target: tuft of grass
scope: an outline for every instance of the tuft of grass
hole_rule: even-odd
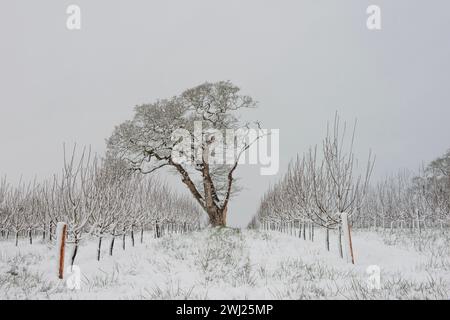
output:
[[[111,272],[107,272],[99,268],[100,273],[89,277],[83,274],[84,278],[83,281],[83,285],[87,287],[89,291],[95,291],[99,289],[111,288],[119,284],[119,276],[120,274],[118,265],[114,264]]]
[[[138,296],[139,299],[162,300],[186,300],[193,299],[198,300],[202,299],[201,297],[193,294],[194,286],[186,288],[183,288],[180,284],[180,282],[176,282],[175,284],[170,280],[166,282],[165,286],[160,286],[156,285],[150,289],[146,288],[142,290],[144,291]]]
[[[33,271],[29,269],[29,267],[23,265],[19,267],[12,266],[10,271],[0,275],[0,290],[3,294],[1,295],[2,299],[12,299],[16,300],[18,299],[22,300],[35,299],[41,297],[45,297],[53,289],[53,284],[44,278],[43,273]]]

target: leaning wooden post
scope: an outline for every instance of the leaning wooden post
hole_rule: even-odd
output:
[[[354,264],[354,257],[352,245],[351,232],[350,227],[348,221],[348,214],[346,213],[341,213],[341,220],[344,238],[344,251],[347,262],[352,262],[350,263]]]
[[[64,273],[64,264],[65,248],[65,244],[67,232],[67,224],[63,222],[58,222],[57,225],[56,229],[57,245],[57,263],[58,275],[59,279],[63,279]]]

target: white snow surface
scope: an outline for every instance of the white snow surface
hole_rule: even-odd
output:
[[[103,239],[102,257],[100,261],[96,260],[97,240],[93,238],[82,243],[75,264],[81,268],[81,290],[68,289],[64,280],[58,280],[55,274],[56,255],[55,244],[45,241],[35,241],[31,246],[24,238],[16,248],[13,240],[0,240],[0,299],[450,299],[450,239],[448,232],[434,231],[425,232],[419,237],[406,231],[396,235],[388,232],[354,231],[352,237],[356,265],[352,265],[339,257],[336,235],[332,233],[330,253],[325,248],[324,233],[317,229],[314,243],[294,235],[271,231],[210,228],[198,232],[168,235],[160,239],[154,239],[152,233],[146,233],[142,245],[138,236],[134,248],[127,237],[126,250],[122,249],[121,238],[116,238],[113,257],[108,256],[109,239]],[[381,288],[372,290],[367,289],[368,275],[365,270],[371,265],[378,265],[381,269]],[[70,259],[71,249],[66,249],[66,264]]]

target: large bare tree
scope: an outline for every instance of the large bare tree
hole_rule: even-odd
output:
[[[208,215],[211,226],[226,226],[227,210],[231,195],[237,191],[234,174],[241,157],[260,136],[259,125],[256,121],[253,125],[258,133],[254,135],[248,135],[244,132],[250,128],[251,124],[240,121],[236,112],[242,109],[255,107],[256,103],[251,97],[240,94],[240,89],[228,81],[212,83],[205,83],[185,91],[181,95],[136,107],[134,118],[116,127],[108,142],[109,156],[126,160],[133,170],[146,174],[151,173],[164,167],[168,167],[181,176],[181,180],[196,200]],[[230,130],[241,133],[230,139],[223,139],[226,150],[233,150],[231,161],[227,153],[228,161],[218,162],[211,161],[221,150],[217,146],[217,131],[226,137]],[[179,162],[174,156],[174,152],[182,145],[187,143],[192,147],[188,157],[190,161]],[[188,140],[174,139],[173,133],[178,129],[183,129],[191,133]],[[195,129],[199,122],[202,126],[201,135],[195,134]]]

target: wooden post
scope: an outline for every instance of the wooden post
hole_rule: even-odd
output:
[[[341,213],[341,220],[344,238],[344,251],[347,262],[352,262],[350,263],[354,264],[354,255],[352,245],[351,232],[350,227],[348,221],[348,214],[346,213]]]
[[[65,244],[67,232],[67,224],[63,222],[58,222],[57,225],[56,229],[57,245],[57,265],[58,275],[59,279],[63,279],[64,273],[64,264],[65,248]]]

